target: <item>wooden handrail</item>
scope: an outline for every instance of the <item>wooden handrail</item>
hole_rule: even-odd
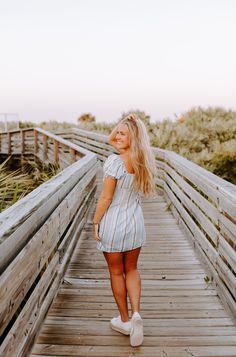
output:
[[[68,148],[74,149],[76,153],[77,152],[80,153],[84,155],[90,154],[90,150],[89,152],[88,150],[78,146],[79,145],[76,145],[71,142],[49,132],[40,128],[37,127],[33,129],[39,134],[41,134],[56,141],[61,144]]]
[[[42,321],[57,292],[58,288],[61,283],[70,258],[85,223],[89,208],[93,200],[96,187],[96,174],[100,165],[95,154],[74,144],[41,129],[28,129],[23,132],[25,152],[34,155],[34,141],[39,147],[36,154],[38,158],[43,157],[42,142],[43,137],[49,160],[61,162],[66,168],[0,214],[0,299],[1,303],[0,318],[0,332],[1,340],[0,355],[6,357],[23,357],[27,354]],[[21,131],[14,131],[13,138],[18,140]],[[51,146],[55,147],[54,156],[50,152]],[[57,151],[59,145],[66,150]],[[16,148],[11,146],[13,154]],[[70,158],[65,158],[66,151]]]
[[[87,149],[74,144],[71,142],[40,128],[36,127],[37,128],[29,128],[0,133],[0,154],[13,155],[33,155],[41,161],[45,163],[55,163],[59,165],[61,169],[63,169],[80,158],[90,153]]]

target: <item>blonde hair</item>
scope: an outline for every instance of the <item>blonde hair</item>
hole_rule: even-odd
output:
[[[130,153],[132,164],[134,171],[134,175],[133,186],[134,190],[142,193],[146,197],[152,197],[157,195],[155,181],[155,177],[157,172],[156,169],[155,157],[150,144],[150,140],[145,125],[141,119],[134,113],[128,115],[119,122],[117,126],[121,124],[126,124],[128,128],[129,132],[129,137]]]

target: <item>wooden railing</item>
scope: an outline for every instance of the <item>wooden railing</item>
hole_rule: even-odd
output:
[[[0,135],[0,151],[1,155],[5,154],[10,155],[12,154],[17,155],[28,155],[33,156],[34,152],[34,134],[35,130],[32,128],[26,128],[28,129],[14,130],[7,132],[1,132]]]
[[[164,189],[167,201],[171,204],[172,211],[191,239],[196,249],[200,252],[203,259],[207,264],[210,270],[213,281],[223,302],[229,307],[235,317],[236,315],[236,186],[178,155],[173,152],[164,152],[164,164],[163,171]]]
[[[13,131],[0,133],[0,154],[29,156],[34,157],[45,163],[53,162],[59,165],[62,170],[85,155],[89,154],[90,152],[84,148],[80,147],[78,152],[78,145],[75,145],[71,142],[46,131],[40,128],[36,128],[32,129],[15,130]]]
[[[212,278],[212,283],[217,289],[223,303],[230,309],[234,316],[236,316],[236,186],[222,179],[188,160],[173,152],[156,148],[152,148],[156,158],[157,170],[157,174],[156,181],[158,192],[164,194],[170,208],[179,222],[185,230],[194,246],[199,253],[202,260],[206,263]],[[117,151],[108,144],[108,136],[74,128],[57,134],[69,137],[75,143],[97,154],[100,160],[104,161],[109,154]]]
[[[21,154],[21,150],[24,146],[24,153],[34,154],[40,159],[59,163],[64,170],[54,177],[40,186],[0,214],[0,268],[1,272],[0,281],[0,332],[1,340],[0,355],[6,357],[18,357],[27,355],[42,321],[57,292],[59,286],[63,279],[64,273],[81,231],[86,221],[86,217],[96,189],[96,173],[100,165],[95,154],[90,152],[56,136],[40,129],[27,130],[23,134],[15,131],[7,136],[11,143],[7,145],[5,133],[1,137],[1,153]],[[21,149],[15,147],[15,143],[20,144]]]
[[[81,147],[97,154],[98,158],[103,162],[112,152],[117,153],[113,146],[111,146],[108,142],[108,137],[109,136],[98,133],[75,128],[71,129],[61,130],[56,130],[52,131],[57,135],[61,135],[60,136],[68,140],[70,140],[75,144],[80,146]]]

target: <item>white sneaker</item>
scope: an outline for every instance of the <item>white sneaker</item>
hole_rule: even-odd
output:
[[[130,333],[131,327],[131,323],[130,321],[126,322],[123,322],[121,319],[120,314],[118,317],[114,317],[110,322],[110,325],[113,330],[117,331],[126,335],[129,335]]]
[[[141,345],[143,341],[143,321],[139,313],[138,312],[134,312],[131,321],[131,326],[130,339],[130,343],[133,347]]]

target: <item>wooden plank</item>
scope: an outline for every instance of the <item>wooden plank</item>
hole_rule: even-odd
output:
[[[236,252],[228,242],[222,237],[220,237],[219,242],[219,252],[224,258],[230,266],[233,272],[234,271],[236,274]]]
[[[223,310],[214,309],[210,310],[206,309],[201,309],[200,306],[198,310],[178,309],[178,310],[171,309],[163,311],[162,309],[158,310],[146,310],[142,311],[142,316],[144,320],[149,319],[170,318],[203,318],[201,319],[207,318],[226,317],[229,315]],[[66,313],[64,316],[63,314],[57,315],[51,315],[49,316],[66,317],[70,320],[71,318],[75,317],[80,320],[80,318],[93,318],[110,320],[114,316],[118,313],[116,309],[104,310],[91,310],[87,308],[86,310],[76,310],[76,315],[71,314],[70,311],[65,311]]]
[[[0,355],[5,357],[20,356],[20,352],[23,348],[28,336],[29,336],[34,325],[40,313],[40,309],[42,304],[42,297],[44,296],[45,292],[53,279],[55,279],[56,268],[58,264],[59,260],[59,254],[56,254],[53,258],[48,267],[44,273],[42,278],[39,282],[23,308],[20,313],[4,340],[0,347]]]
[[[220,230],[223,234],[225,236],[230,240],[232,241],[235,247],[236,247],[236,225],[234,220],[234,222],[229,219],[222,214],[220,214],[219,217],[219,222]]]
[[[97,133],[93,131],[88,131],[81,129],[76,128],[72,128],[72,132],[75,134],[76,134],[85,138],[87,138],[87,137],[99,142],[108,143],[108,139],[107,135],[101,134],[102,133]],[[111,145],[111,147],[113,151],[113,147]]]
[[[179,199],[181,201],[181,205],[191,214],[191,219],[195,218],[195,222],[197,222],[201,229],[202,230],[207,233],[214,245],[215,247],[218,243],[218,240],[219,232],[214,225],[204,213],[205,213],[204,208],[205,210],[205,206],[201,206],[201,210],[193,201],[192,194],[190,197],[181,190],[174,181],[170,179],[170,178],[166,173],[165,175],[165,181],[166,183],[172,191]],[[217,220],[217,214],[215,214],[216,218]]]
[[[191,197],[191,200],[199,207],[201,207],[201,210],[209,217],[210,217],[213,222],[217,225],[218,223],[218,217],[219,213],[216,207],[214,206],[203,196],[185,180],[173,169],[170,166],[166,165],[165,167],[165,171],[175,182],[187,196]],[[176,190],[175,193],[177,193]]]
[[[210,356],[219,357],[226,357],[228,356],[235,357],[235,353],[236,351],[235,346],[206,346],[202,347],[198,346],[180,347],[150,347],[142,346],[137,348],[133,348],[129,346],[111,346],[96,346],[62,345],[54,345],[40,344],[35,346],[34,352],[32,356],[38,357],[42,355],[45,357],[52,356],[88,356],[111,357],[115,356],[124,357],[124,356],[129,357],[134,355],[140,356],[167,357],[187,357],[191,356],[202,357]]]
[[[80,138],[76,137],[75,137],[73,141],[75,144],[88,150],[97,154],[101,154],[102,156],[106,157],[111,154],[109,147],[108,150],[104,150],[107,148],[103,147],[102,149],[97,146],[96,146],[89,144],[87,139],[85,140],[80,140]],[[98,143],[94,142],[95,145]]]
[[[73,137],[74,142],[78,141],[77,140],[82,142],[83,143],[91,144],[91,145],[95,150],[99,148],[104,149],[105,149],[105,153],[104,156],[107,156],[113,152],[116,152],[116,150],[109,144],[103,141],[101,142],[97,140],[92,139],[88,137],[84,137],[76,132],[74,132]],[[98,151],[97,151],[98,153],[100,152]]]
[[[178,211],[176,210],[174,206],[172,206],[171,209],[174,215],[178,220],[180,224],[185,230],[188,238],[194,243],[194,247],[196,251],[199,255],[199,257],[201,260],[207,267],[209,271],[208,273],[213,279],[212,283],[213,283],[215,288],[217,288],[218,293],[226,309],[234,316],[236,316],[236,304],[235,300],[223,281],[216,270],[216,266],[213,266],[202,248],[202,246],[196,241],[194,236],[189,228],[185,223]],[[169,200],[168,196],[166,200]]]
[[[191,232],[192,232],[194,239],[196,239],[201,246],[205,253],[208,257],[213,266],[216,266],[216,261],[218,253],[206,238],[202,231],[200,229],[196,224],[191,218],[189,214],[183,207],[176,198],[173,193],[169,188],[168,185],[165,184],[164,188],[170,199],[174,204],[179,214],[186,224]]]
[[[225,215],[227,214],[228,217],[230,217],[231,221],[236,221],[236,190],[235,185],[233,185],[228,182],[228,185],[226,185],[223,187],[219,187],[219,205],[221,212]]]
[[[188,325],[182,325],[175,323],[173,326],[170,319],[168,326],[166,323],[165,326],[152,324],[148,318],[147,323],[144,321],[145,336],[213,336],[235,336],[236,326],[220,326]],[[80,323],[74,324],[66,324],[63,326],[61,321],[61,324],[53,324],[55,325],[46,324],[42,327],[41,331],[44,335],[57,334],[71,335],[72,334],[85,335],[89,335],[100,337],[105,336],[118,335],[112,331],[109,325],[109,321],[95,321],[94,320],[82,321],[80,319]]]
[[[173,346],[173,347],[188,346],[191,344],[191,346],[212,346],[217,345],[225,346],[236,345],[236,336],[160,336],[145,336],[144,345],[151,346],[161,347],[166,346],[168,347]],[[69,345],[91,345],[95,346],[99,343],[100,346],[120,346],[127,346],[128,344],[127,339],[123,339],[122,337],[116,335],[106,336],[99,337],[91,335],[81,335],[72,333],[69,335],[62,334],[58,332],[58,333],[41,334],[38,339],[38,343],[43,344],[52,345],[57,344],[58,340],[63,340],[64,344]]]
[[[223,281],[229,289],[231,294],[232,294],[236,301],[236,277],[233,273],[224,262],[220,257],[217,261],[218,265],[217,266],[217,271],[222,279]]]
[[[205,169],[194,163],[175,153],[170,151],[166,151],[165,156],[165,161],[171,166],[180,174],[185,177],[195,185],[199,188],[197,189],[202,191],[218,206],[219,191],[223,191],[228,192],[228,200],[232,200],[235,204],[235,185],[234,185]]]

